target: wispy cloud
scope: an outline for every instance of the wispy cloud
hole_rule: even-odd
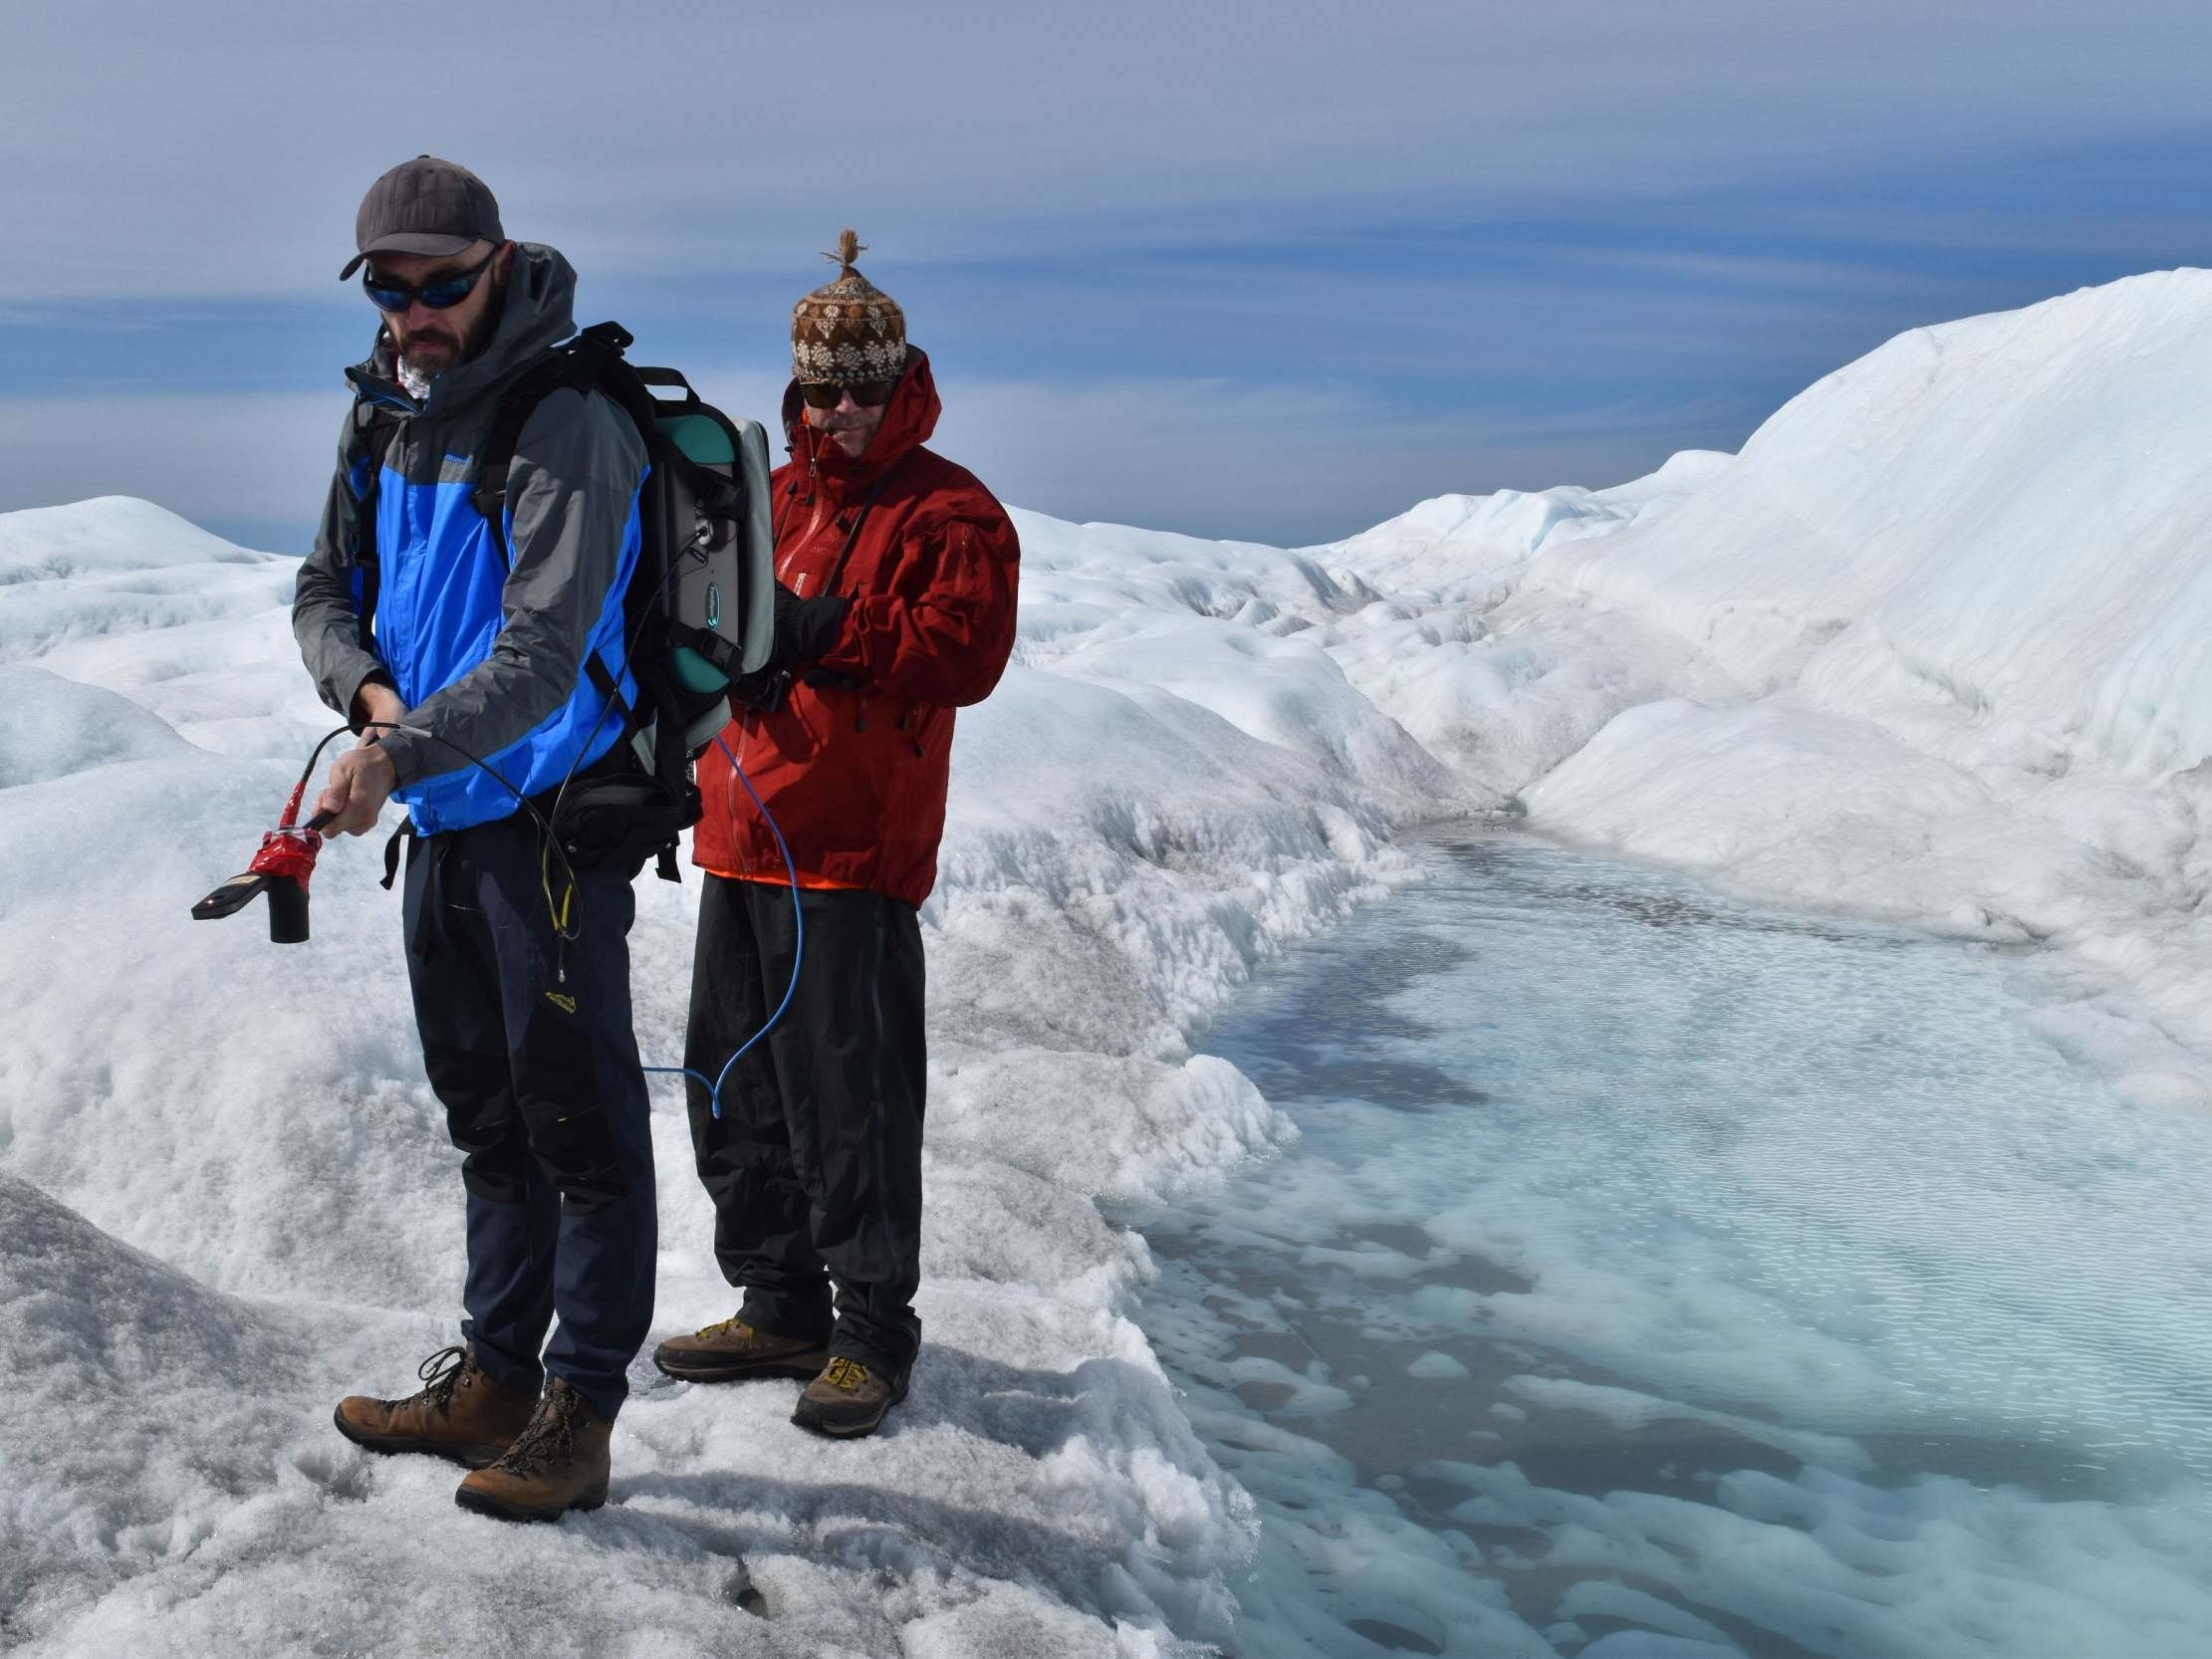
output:
[[[1959,143],[2047,142],[2149,128],[2196,104],[2212,11],[2176,0],[2137,0],[2115,16],[2058,0],[1864,1],[1828,9],[1692,0],[1662,6],[1588,0],[1519,7],[1287,0],[1206,7],[1141,0],[1088,10],[991,1],[927,8],[851,0],[831,19],[808,9],[541,0],[525,13],[448,7],[419,39],[395,37],[356,11],[245,0],[181,9],[157,0],[20,0],[1,67],[1,295],[308,292],[336,276],[360,189],[405,150],[425,146],[472,162],[504,193],[515,229],[562,242],[598,268],[778,269],[852,217],[873,225],[918,261],[1231,237],[1276,225],[1426,212],[1447,219],[1529,210],[1594,188],[1649,196],[1911,159]],[[860,62],[879,96],[837,97]]]
[[[336,370],[367,343],[369,315],[337,281],[361,188],[412,148],[456,155],[495,183],[512,231],[559,244],[585,275],[582,317],[620,316],[653,361],[738,364],[725,400],[742,413],[773,406],[789,301],[823,271],[813,252],[853,222],[950,390],[945,441],[1013,501],[1047,511],[1310,543],[1441,491],[1626,477],[1685,445],[1730,447],[1802,385],[1901,329],[2203,255],[2192,202],[2212,156],[2197,68],[2212,55],[2212,7],[2157,0],[2087,12],[2074,0],[1869,0],[1818,9],[1729,0],[1564,0],[1538,7],[1344,3],[901,6],[855,0],[835,11],[546,0],[520,14],[451,8],[407,51],[357,13],[252,0],[181,10],[152,0],[20,0],[0,72],[0,433],[10,446],[0,503],[125,488],[222,524],[308,525],[341,399]],[[832,93],[860,59],[893,66],[878,97]],[[197,411],[180,449],[166,422]]]

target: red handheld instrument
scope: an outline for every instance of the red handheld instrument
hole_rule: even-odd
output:
[[[309,883],[324,838],[320,832],[334,815],[318,813],[303,826],[296,823],[306,786],[305,778],[293,789],[277,828],[263,835],[261,845],[247,869],[226,881],[192,906],[193,919],[216,919],[234,914],[265,891],[269,900],[271,942],[298,943],[309,939]]]

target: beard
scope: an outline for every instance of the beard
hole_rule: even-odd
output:
[[[482,355],[495,335],[504,311],[504,283],[498,283],[485,307],[463,336],[434,325],[414,332],[396,354],[396,374],[404,390],[418,401],[426,397],[434,377]]]

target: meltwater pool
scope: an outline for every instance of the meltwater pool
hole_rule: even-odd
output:
[[[1719,1655],[2115,1659],[2212,1653],[2212,1116],[2123,1106],[2030,1030],[2008,953],[1719,899],[1688,880],[1531,841],[1467,832],[1422,843],[1434,876],[1264,972],[1200,1045],[1238,1064],[1303,1130],[1296,1147],[1238,1175],[1214,1201],[1144,1224],[1161,1272],[1139,1314],[1204,1435],[1260,1505],[1264,1542],[1242,1592],[1241,1655],[1560,1655],[1572,1659],[1719,1659]]]

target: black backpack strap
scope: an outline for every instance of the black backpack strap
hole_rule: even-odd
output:
[[[514,556],[506,534],[506,501],[512,463],[522,430],[545,396],[559,388],[600,389],[620,379],[606,372],[633,340],[616,322],[602,322],[587,329],[519,376],[501,395],[479,456],[477,482],[469,499],[487,524],[505,563],[511,568]],[[621,696],[618,682],[596,650],[586,659],[585,670],[595,688],[620,711],[625,735],[637,727],[637,711]],[[624,396],[611,393],[635,424],[639,413]],[[653,436],[648,397],[646,417],[639,430],[650,443]]]
[[[397,876],[403,848],[420,837],[410,816],[401,822],[386,841],[382,856],[383,872],[379,885],[387,891],[391,889]]]
[[[622,696],[618,680],[608,667],[601,653],[595,650],[587,658],[584,664],[584,672],[601,696],[620,711],[625,734],[633,730],[637,722],[636,712],[628,700]]]
[[[660,419],[667,414],[705,411],[704,401],[678,369],[631,365],[624,360],[609,358],[597,386],[625,410],[645,439],[652,469],[680,477],[698,512],[724,521],[727,536],[738,535],[746,505],[745,488],[737,478],[725,476],[695,462],[661,430]],[[693,543],[663,549],[663,563],[670,565],[689,551]],[[700,640],[684,637],[679,641],[701,648]],[[662,396],[662,389],[681,395]]]
[[[661,431],[653,386],[681,386],[687,403],[699,404],[697,394],[673,370],[637,369],[621,356],[633,339],[618,323],[605,322],[590,327],[519,375],[501,394],[479,454],[472,505],[483,516],[506,563],[512,565],[506,518],[511,467],[521,433],[540,400],[563,387],[602,392],[622,411],[643,440],[651,468],[679,473],[704,508],[737,517],[745,502],[741,486],[690,461]],[[684,702],[670,679],[664,651],[640,651],[626,666],[638,689],[634,702],[624,697],[617,677],[598,650],[588,654],[582,668],[592,685],[622,718],[621,734],[609,758],[620,767],[638,758],[630,740],[651,720],[672,721]],[[662,728],[645,769],[674,804],[691,803],[687,824],[697,819],[697,797],[683,745]],[[674,836],[658,849],[657,871],[664,880],[680,881]],[[650,554],[656,531],[648,524],[645,531]],[[625,625],[636,591],[624,600]],[[660,549],[657,557],[664,564],[674,550]]]
[[[592,389],[602,381],[604,364],[621,354],[633,337],[611,321],[591,327],[522,373],[502,392],[478,458],[477,483],[469,499],[487,522],[507,564],[512,564],[512,551],[506,540],[505,513],[510,469],[521,432],[540,401],[552,391],[564,387]]]
[[[691,782],[689,762],[679,735],[673,737],[664,727],[659,734],[662,740],[653,745],[650,765],[646,768],[672,800],[696,799],[696,786]],[[629,667],[638,684],[640,705],[657,711],[656,718],[663,722],[673,721],[681,704],[672,684],[668,682],[665,660],[651,658],[631,661]],[[661,879],[680,883],[673,839],[659,850],[656,870]],[[618,701],[618,693],[601,685],[602,694]],[[607,672],[595,655],[592,665],[603,675]]]

